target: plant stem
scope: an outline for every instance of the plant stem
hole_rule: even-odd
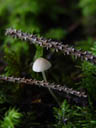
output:
[[[53,91],[49,88],[48,89],[49,91],[52,96],[55,100],[59,106],[59,108],[61,104],[60,103]],[[42,75],[45,82],[47,82],[47,79],[44,71],[43,73],[42,71]]]

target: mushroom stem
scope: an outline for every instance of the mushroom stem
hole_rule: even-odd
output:
[[[44,71],[43,70],[42,74],[44,81],[47,82],[47,79]]]
[[[60,103],[56,96],[50,88],[48,88],[48,89],[50,93],[53,97],[59,106],[60,108]],[[47,79],[44,71],[43,70],[42,74],[44,81],[47,82]]]

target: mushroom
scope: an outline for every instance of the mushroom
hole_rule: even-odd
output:
[[[51,63],[47,60],[41,57],[37,59],[33,64],[33,71],[36,72],[42,72],[43,78],[46,82],[47,80],[45,74],[44,70],[45,71],[49,69],[50,67],[51,69]]]
[[[49,61],[41,57],[37,59],[36,60],[33,64],[33,67],[32,68],[34,72],[41,72],[43,77],[44,81],[47,82],[47,77],[46,79],[45,71],[49,69],[49,67],[50,69],[52,65],[51,64]],[[60,107],[60,103],[59,103],[57,98],[53,92],[50,88],[48,88],[50,93],[56,101]]]

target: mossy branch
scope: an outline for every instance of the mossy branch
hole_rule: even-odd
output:
[[[59,92],[63,92],[69,94],[74,95],[78,97],[80,97],[87,98],[87,94],[86,96],[85,92],[82,92],[74,90],[71,88],[66,87],[68,86],[62,85],[57,84],[59,85],[57,85],[53,83],[50,83],[42,81],[31,79],[19,78],[11,77],[1,76],[0,74],[0,81],[6,81],[14,83],[24,84],[29,85],[34,85],[32,86],[36,85],[37,87],[37,85],[41,87],[41,86],[47,88],[48,88],[59,91]]]
[[[6,29],[5,35],[9,35],[16,38],[29,42],[31,44],[37,44],[43,47],[46,47],[47,49],[52,48],[54,48],[56,52],[60,51],[64,54],[69,55],[73,55],[77,58],[78,57],[82,59],[80,60],[85,60],[90,62],[94,64],[96,64],[96,56],[92,55],[90,52],[86,51],[84,51],[84,52],[80,50],[76,50],[75,48],[71,47],[68,46],[70,45],[65,45],[61,42],[52,41],[51,39],[46,39],[41,37],[37,37],[36,35],[25,33],[20,30],[12,29],[13,28],[10,28]]]

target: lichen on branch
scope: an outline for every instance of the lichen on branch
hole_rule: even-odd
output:
[[[60,51],[65,55],[72,55],[76,57],[77,58],[81,58],[81,60],[85,60],[90,62],[94,64],[96,64],[96,56],[92,55],[93,54],[87,51],[78,50],[71,46],[71,48],[68,44],[66,45],[65,45],[61,42],[53,41],[50,39],[46,39],[42,37],[39,37],[35,35],[23,32],[21,30],[11,29],[13,28],[9,28],[7,29],[6,30],[5,35],[9,35],[16,38],[29,42],[31,44],[37,44],[48,49],[51,48],[55,49],[56,52]]]
[[[35,86],[37,85],[38,86],[48,88],[59,91],[59,92],[63,92],[67,94],[76,95],[74,96],[80,97],[87,98],[87,94],[86,96],[85,92],[82,92],[74,90],[71,88],[69,88],[65,85],[58,85],[60,84],[56,85],[56,84],[43,81],[36,80],[32,79],[18,78],[11,76],[13,77],[8,77],[0,75],[0,81],[5,81],[15,83],[23,84]]]

